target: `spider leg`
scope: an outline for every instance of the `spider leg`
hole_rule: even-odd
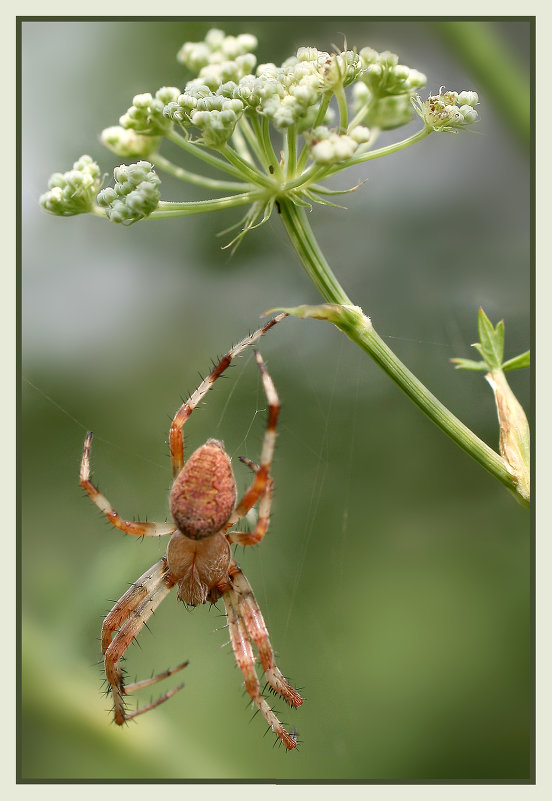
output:
[[[239,609],[246,626],[248,634],[255,644],[258,651],[261,664],[267,680],[269,684],[277,694],[284,698],[294,709],[303,703],[303,697],[292,687],[276,665],[274,654],[269,638],[268,631],[263,616],[253,592],[251,585],[237,564],[233,560],[228,570],[233,582],[233,587],[238,597]]]
[[[255,656],[248,635],[246,626],[240,611],[239,598],[233,589],[227,589],[222,595],[226,610],[232,647],[238,665],[244,677],[246,690],[249,695],[271,728],[289,750],[295,748],[297,744],[296,737],[287,731],[277,717],[260,691],[259,683],[255,669]]]
[[[103,623],[101,637],[102,651],[104,655],[112,640],[113,635],[138,606],[148,599],[163,580],[167,573],[167,564],[166,557],[163,557],[134,582],[108,613]]]
[[[96,505],[105,515],[112,525],[128,534],[139,536],[161,536],[174,533],[176,526],[172,523],[137,522],[123,520],[115,510],[107,499],[95,486],[90,480],[90,452],[93,435],[90,431],[85,439],[80,471],[80,483],[82,487]]]
[[[216,380],[227,368],[236,356],[256,341],[267,331],[286,316],[285,312],[277,315],[264,326],[245,338],[225,354],[186,402],[182,405],[176,413],[171,424],[169,434],[169,444],[173,473],[175,477],[183,467],[184,461],[182,427]]]
[[[185,662],[174,668],[145,679],[124,686],[121,660],[128,647],[174,585],[167,581],[167,565],[164,557],[137,580],[115,605],[104,621],[102,629],[102,647],[106,677],[110,686],[114,703],[114,721],[119,725],[157,706],[168,699],[182,688],[181,684],[167,692],[155,701],[132,712],[126,712],[124,704],[124,696],[134,691],[151,685],[183,669],[189,663]],[[112,640],[112,635],[118,629],[117,633]]]
[[[270,511],[272,499],[273,481],[269,475],[266,481],[265,487],[261,495],[259,503],[259,513],[256,526],[253,532],[228,531],[226,535],[228,540],[231,544],[237,544],[245,546],[258,544],[264,536],[268,527],[270,520]],[[256,473],[260,470],[260,466],[245,457],[240,457],[240,460],[252,469]]]
[[[258,465],[246,459],[242,459],[255,473],[255,477],[249,489],[245,492],[225,526],[227,530],[240,520],[253,506],[260,498],[259,517],[255,531],[250,534],[235,532],[227,534],[229,541],[245,545],[255,544],[261,540],[265,533],[268,526],[272,497],[273,482],[269,473],[273,457],[276,437],[276,428],[280,406],[277,392],[260,354],[256,352],[255,356],[262,376],[263,386],[268,404],[268,414],[267,425],[263,442],[260,464]]]

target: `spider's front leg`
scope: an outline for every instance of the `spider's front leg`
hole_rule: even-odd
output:
[[[132,712],[127,712],[124,703],[124,696],[132,692],[149,686],[183,669],[189,662],[185,662],[175,667],[147,679],[124,685],[121,660],[126,650],[150,617],[171,590],[175,583],[168,579],[167,561],[164,557],[136,581],[115,605],[107,616],[102,627],[102,651],[104,655],[105,674],[111,690],[114,704],[113,709],[115,722],[119,725],[157,706],[170,698],[185,685],[181,684],[166,693],[155,701]],[[117,634],[112,638],[116,630]]]
[[[171,424],[169,434],[169,445],[173,472],[173,476],[177,476],[184,464],[184,455],[182,427],[214,383],[223,373],[240,353],[256,341],[273,326],[286,317],[286,312],[277,315],[264,326],[242,340],[225,354],[186,402],[178,409]]]
[[[235,531],[226,533],[230,543],[244,545],[253,545],[258,543],[264,536],[268,527],[272,500],[273,481],[270,475],[270,470],[274,453],[276,437],[276,429],[280,406],[278,395],[272,379],[267,370],[261,355],[257,351],[255,355],[261,374],[268,405],[268,416],[261,456],[260,465],[242,456],[241,460],[254,471],[255,477],[249,489],[245,492],[225,526],[226,531],[246,515],[249,510],[259,501],[259,517],[254,531],[249,533]]]
[[[139,536],[162,536],[174,533],[176,526],[172,523],[162,523],[129,521],[122,519],[107,499],[90,480],[90,453],[93,435],[90,431],[85,439],[80,471],[80,484],[95,504],[105,515],[112,525],[128,534]]]

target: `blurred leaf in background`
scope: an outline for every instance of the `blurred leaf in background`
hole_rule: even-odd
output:
[[[344,33],[349,46],[389,49],[426,74],[430,90],[443,85],[478,90],[481,102],[480,134],[432,138],[409,151],[359,169],[354,179],[369,181],[347,200],[348,210],[318,209],[311,220],[322,247],[344,284],[404,361],[451,409],[491,445],[498,447],[493,399],[473,374],[450,371],[450,356],[468,356],[479,305],[494,319],[506,318],[512,354],[528,349],[530,305],[530,155],[502,114],[503,100],[482,85],[482,71],[449,44],[459,22],[443,28],[427,20],[317,19],[288,20],[33,22],[22,23],[23,258],[22,263],[22,697],[19,764],[21,780],[230,779],[370,781],[528,781],[532,772],[530,517],[502,488],[432,426],[364,356],[332,328],[289,319],[265,336],[261,347],[283,403],[274,469],[276,492],[271,529],[260,546],[236,553],[264,612],[281,669],[307,696],[301,710],[280,710],[303,742],[298,752],[285,756],[249,708],[230,649],[221,608],[188,610],[169,596],[126,661],[130,676],[141,677],[188,659],[184,690],[173,700],[120,730],[111,724],[109,699],[101,695],[100,626],[112,602],[165,551],[166,542],[138,542],[111,529],[78,487],[78,469],[85,431],[95,431],[94,476],[123,516],[163,520],[171,478],[167,442],[169,418],[215,357],[256,326],[265,308],[319,302],[275,219],[246,239],[232,258],[215,234],[235,221],[234,216],[158,222],[123,229],[90,218],[54,219],[41,212],[37,202],[49,175],[87,152],[108,172],[118,161],[98,141],[98,132],[117,121],[134,94],[185,81],[174,56],[184,41],[201,39],[210,26],[259,37],[258,60],[279,63],[303,44],[328,49]],[[236,457],[259,458],[265,406],[255,362],[246,353],[186,427],[188,453],[211,435],[224,440],[243,488],[249,478]],[[531,23],[515,20],[484,23],[529,92]],[[528,409],[529,378],[518,370],[510,379],[516,395]],[[163,187],[180,199],[183,188],[166,180]],[[469,254],[456,244],[469,234]]]

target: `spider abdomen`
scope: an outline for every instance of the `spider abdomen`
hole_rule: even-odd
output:
[[[210,536],[220,530],[230,517],[236,503],[236,486],[229,457],[221,441],[210,439],[193,453],[175,479],[170,494],[171,513],[180,531],[192,540],[196,540]]]

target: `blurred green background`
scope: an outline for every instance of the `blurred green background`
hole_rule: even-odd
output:
[[[530,157],[521,126],[507,116],[498,85],[493,83],[498,52],[522,87],[522,104],[529,92],[530,24],[522,21],[453,24],[325,18],[210,22],[26,22],[22,24],[23,269],[22,274],[22,684],[19,751],[21,779],[242,779],[440,781],[525,781],[531,776],[531,617],[529,516],[506,491],[420,414],[368,358],[331,325],[288,319],[263,339],[262,350],[283,402],[274,470],[276,491],[271,529],[261,545],[236,554],[264,612],[281,668],[308,699],[296,712],[275,704],[287,724],[297,727],[303,745],[291,755],[276,747],[258,715],[253,722],[219,609],[188,610],[169,596],[128,656],[129,674],[140,678],[189,658],[183,692],[122,730],[110,723],[109,699],[102,697],[99,634],[103,616],[132,581],[161,556],[167,543],[123,537],[106,523],[79,488],[78,473],[84,431],[94,430],[93,475],[123,516],[165,520],[171,475],[166,442],[171,415],[215,357],[258,325],[260,313],[271,306],[319,302],[276,218],[249,235],[232,258],[216,234],[237,220],[238,212],[117,228],[90,217],[61,220],[42,213],[37,202],[52,171],[68,169],[83,152],[94,156],[108,174],[119,161],[97,141],[101,129],[116,122],[136,93],[187,81],[174,56],[184,41],[201,39],[210,26],[259,36],[258,60],[280,62],[303,44],[330,50],[333,43],[388,49],[428,76],[428,91],[478,89],[481,120],[474,134],[433,136],[417,146],[334,179],[337,187],[368,181],[345,200],[348,210],[316,208],[310,217],[319,242],[348,294],[371,316],[378,332],[435,394],[493,447],[498,446],[493,396],[480,375],[453,371],[450,357],[473,356],[478,305],[495,321],[505,318],[507,357],[530,347]],[[252,353],[245,353],[186,427],[188,453],[210,436],[222,438],[235,461],[240,487],[249,479],[237,456],[258,457],[263,433],[265,403]],[[199,190],[163,179],[163,199],[197,199]],[[528,371],[511,375],[511,384],[527,409],[529,401]],[[458,48],[457,33],[486,37],[488,47]]]

